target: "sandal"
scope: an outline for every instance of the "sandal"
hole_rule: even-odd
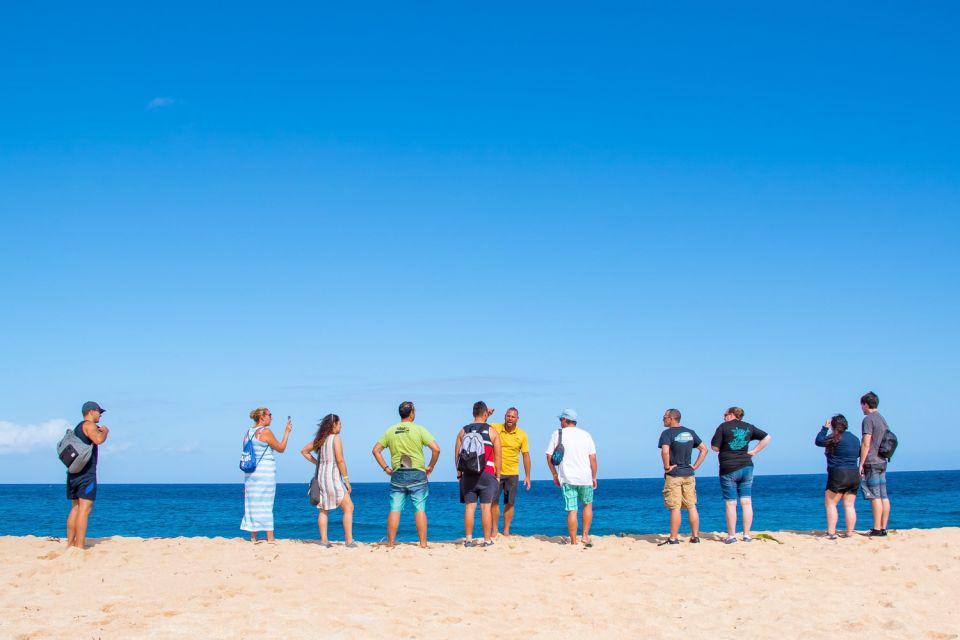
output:
[[[835,533],[827,533],[826,535],[826,539],[829,540],[837,540],[839,536]]]
[[[700,543],[700,538],[697,536],[692,536],[689,541],[691,543]]]
[[[737,540],[734,536],[729,536],[723,539],[723,544],[732,544],[738,541]]]

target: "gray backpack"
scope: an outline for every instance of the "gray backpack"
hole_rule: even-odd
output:
[[[76,433],[75,427],[67,430],[64,436],[57,445],[57,454],[61,461],[66,466],[69,473],[79,473],[88,463],[92,455],[94,445],[84,443]]]

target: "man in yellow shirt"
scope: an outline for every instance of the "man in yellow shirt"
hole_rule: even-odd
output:
[[[509,535],[514,512],[514,505],[519,485],[519,457],[522,452],[525,477],[523,483],[526,490],[530,491],[531,467],[527,433],[518,427],[519,414],[517,408],[511,407],[505,413],[503,423],[491,423],[491,427],[497,430],[500,436],[502,456],[501,469],[501,477],[498,494],[492,506],[493,536],[499,535],[500,495],[503,494],[504,506],[503,514],[504,518],[503,534]]]

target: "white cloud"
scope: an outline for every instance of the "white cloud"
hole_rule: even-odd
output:
[[[156,109],[166,107],[174,104],[175,100],[169,97],[158,97],[160,96],[154,98],[148,103],[147,108],[150,109]]]
[[[66,430],[74,425],[63,419],[53,419],[37,425],[18,425],[10,422],[0,421],[0,455],[24,453],[48,447],[53,454],[56,443],[63,437]]]

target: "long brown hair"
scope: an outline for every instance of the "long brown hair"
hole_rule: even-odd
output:
[[[833,432],[827,440],[826,450],[832,453],[842,438],[843,434],[847,431],[848,425],[847,419],[841,414],[837,414],[831,418],[831,425]]]
[[[313,450],[319,452],[328,436],[332,433],[334,427],[340,420],[339,416],[333,413],[325,415],[318,424],[318,429],[315,435],[313,443]]]

